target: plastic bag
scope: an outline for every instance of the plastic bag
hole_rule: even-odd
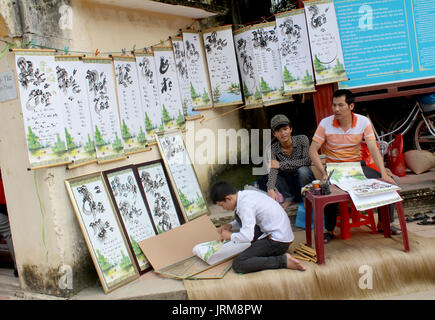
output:
[[[399,133],[395,138],[392,144],[388,150],[387,159],[388,164],[388,168],[391,170],[394,175],[401,177],[406,176],[406,168],[405,161],[403,153],[403,139],[402,134]]]
[[[371,168],[379,172],[380,172],[371,155],[366,143],[362,141],[361,146],[361,151],[362,159],[366,164],[366,166]],[[377,143],[377,146],[379,150],[379,143]]]

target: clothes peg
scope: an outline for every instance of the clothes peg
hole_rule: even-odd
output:
[[[126,49],[124,48],[121,49],[122,55],[126,55]]]
[[[66,46],[64,48],[65,55],[68,55],[69,48],[70,47]]]
[[[96,49],[95,53],[95,57],[96,55],[97,57],[100,52],[99,49]]]

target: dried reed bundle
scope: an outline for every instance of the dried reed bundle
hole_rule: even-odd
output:
[[[336,239],[325,246],[326,263],[320,266],[316,264],[300,261],[308,270],[304,272],[289,269],[269,270],[242,275],[236,274],[232,269],[223,279],[202,281],[183,281],[190,299],[242,299],[246,300],[253,299],[316,299],[377,299],[435,289],[435,238],[423,238],[410,233],[409,238],[411,251],[407,253],[403,251],[402,237],[384,238],[382,234],[377,235],[369,234],[366,229],[354,228],[350,239],[346,240]],[[290,251],[294,250],[295,244],[302,242],[305,236],[303,232],[295,232],[296,239]],[[372,289],[367,288],[370,283],[366,278],[372,270]]]

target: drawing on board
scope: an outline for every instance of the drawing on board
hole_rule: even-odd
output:
[[[158,145],[161,155],[168,172],[177,197],[178,202],[186,221],[190,221],[208,212],[205,200],[202,193],[192,164],[187,153],[182,136],[180,131],[157,135]]]
[[[149,269],[150,265],[138,244],[139,242],[157,234],[151,219],[149,210],[145,201],[141,194],[134,170],[132,166],[128,166],[106,171],[103,174],[105,178],[118,213],[119,218],[122,223],[123,229],[129,242],[137,262],[140,272],[143,273]]]
[[[175,198],[171,192],[168,180],[163,164],[160,160],[159,160],[148,163],[139,165],[136,166],[145,195],[150,208],[152,217],[157,230],[159,234],[172,229],[181,225],[181,220],[177,212],[177,207]]]
[[[121,229],[114,207],[112,203],[101,173],[96,173],[84,176],[66,180],[65,184],[72,204],[101,283],[105,293],[107,293],[135,279],[139,276],[138,271],[131,252]]]

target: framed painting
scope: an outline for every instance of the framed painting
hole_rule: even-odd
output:
[[[175,194],[173,192],[170,187],[168,175],[161,160],[156,160],[146,163],[136,165],[136,169],[141,183],[141,188],[144,195],[149,206],[152,218],[158,234],[165,232],[181,225],[185,221],[179,209]]]
[[[105,183],[102,175],[100,172],[88,175],[66,180],[65,184],[74,210],[101,283],[104,291],[106,294],[123,285],[138,278],[139,274],[135,261],[123,232]]]
[[[204,214],[208,214],[208,209],[195,172],[186,149],[181,132],[179,130],[156,135],[157,144],[172,184],[175,190],[176,196],[184,217],[186,221],[190,221]]]
[[[130,248],[134,255],[135,261],[139,270],[140,274],[142,274],[149,270],[151,267],[149,262],[138,245],[139,242],[148,238],[156,235],[156,230],[150,214],[149,208],[141,193],[138,181],[133,166],[126,166],[102,172],[111,196],[120,222]]]

